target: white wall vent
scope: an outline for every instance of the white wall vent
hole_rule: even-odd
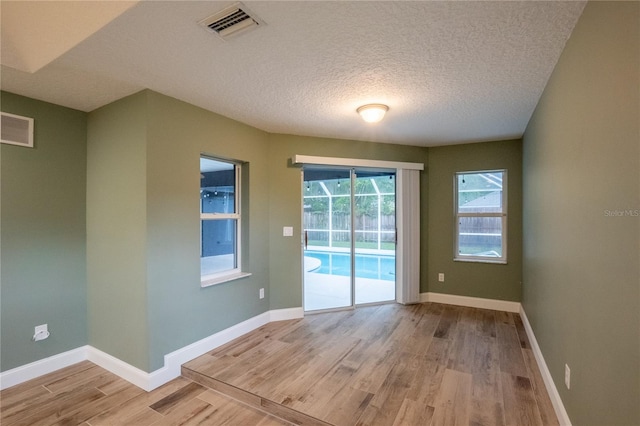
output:
[[[0,115],[0,142],[3,143],[28,147],[33,147],[33,139],[34,119],[17,115],[1,112]]]
[[[202,25],[210,31],[216,34],[225,40],[243,33],[260,27],[266,24],[248,9],[244,4],[238,2],[207,18],[198,23]]]

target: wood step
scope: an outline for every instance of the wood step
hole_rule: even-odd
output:
[[[292,423],[296,425],[305,426],[333,426],[332,424],[270,400],[250,392],[220,381],[191,369],[183,365],[181,371],[182,376],[245,404]]]

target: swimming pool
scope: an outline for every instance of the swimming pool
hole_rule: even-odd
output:
[[[361,278],[366,278],[390,281],[395,281],[395,256],[362,254],[355,254],[355,261],[356,277]],[[350,276],[350,255],[346,253],[325,252],[317,251],[305,251],[304,256],[314,258],[320,260],[320,267],[310,272],[333,275]]]

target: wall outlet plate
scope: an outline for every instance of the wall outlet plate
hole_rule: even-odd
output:
[[[438,281],[440,282],[444,282],[445,278],[444,277],[444,273],[439,273],[438,276]]]
[[[34,341],[38,341],[43,340],[48,338],[50,334],[48,331],[48,324],[44,324],[36,326],[35,325],[34,334],[34,335],[32,339]]]

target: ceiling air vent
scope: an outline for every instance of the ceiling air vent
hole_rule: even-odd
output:
[[[261,19],[251,12],[241,3],[235,3],[235,4],[199,22],[199,23],[225,40],[232,37],[266,24]]]

